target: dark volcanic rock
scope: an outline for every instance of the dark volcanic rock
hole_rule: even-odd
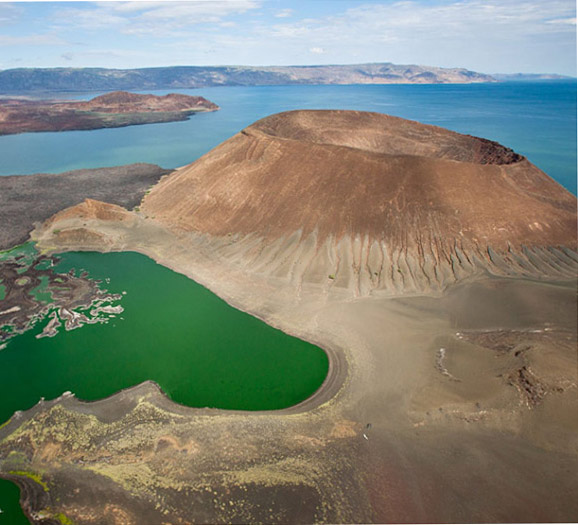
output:
[[[40,174],[25,176],[0,176],[0,249],[6,249],[26,241],[36,222],[41,222],[64,208],[80,203],[86,198],[92,198],[131,208],[137,205],[144,195],[146,190],[156,183],[161,177],[171,171],[155,165],[141,163],[105,168],[77,170],[59,174]]]

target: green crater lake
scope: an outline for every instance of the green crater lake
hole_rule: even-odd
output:
[[[20,490],[16,485],[3,479],[0,479],[0,511],[0,524],[13,525],[30,525],[29,521],[25,516],[19,504],[19,498]]]
[[[0,380],[2,387],[0,402],[0,421],[6,421],[15,411],[28,409],[43,397],[50,400],[69,390],[82,400],[94,400],[109,396],[122,389],[150,380],[156,381],[173,401],[193,407],[210,407],[245,410],[267,410],[285,408],[303,401],[318,389],[328,373],[328,357],[320,348],[275,329],[254,317],[235,309],[199,284],[154,262],[145,256],[135,253],[108,253],[77,252],[63,254],[55,270],[59,273],[86,270],[91,278],[103,280],[102,287],[113,293],[127,292],[118,303],[125,309],[106,324],[90,324],[67,332],[62,326],[55,337],[36,338],[49,320],[43,320],[32,329],[11,339],[0,353]]]

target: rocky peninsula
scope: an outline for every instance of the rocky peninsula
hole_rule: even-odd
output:
[[[172,171],[151,164],[139,163],[129,165],[78,170],[56,174],[45,174],[0,176],[0,252],[27,241],[35,223],[41,223],[62,209],[78,204],[86,198],[96,199],[119,205],[129,209],[137,206],[147,191],[165,175]]]
[[[15,415],[0,430],[0,475],[19,484],[25,510],[35,523],[57,523],[63,517],[76,523],[271,523],[500,522],[573,521],[578,513],[574,477],[578,468],[576,326],[576,278],[578,270],[575,198],[522,156],[494,142],[380,114],[340,111],[298,111],[269,116],[243,130],[192,164],[165,176],[144,198],[138,211],[89,200],[58,213],[33,230],[32,237],[46,253],[70,250],[137,251],[200,282],[233,305],[281,329],[323,347],[331,360],[324,385],[307,401],[286,410],[253,413],[182,407],[170,401],[154,383],[147,382],[98,402],[86,403],[68,394]]]
[[[86,130],[185,120],[195,113],[219,110],[218,106],[202,97],[179,94],[171,94],[160,96],[117,91],[99,96],[87,101],[34,100],[23,98],[0,98],[0,135],[28,132]]]

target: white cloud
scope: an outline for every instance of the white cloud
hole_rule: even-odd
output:
[[[274,15],[277,18],[287,18],[292,16],[295,10],[287,8],[279,11]]]
[[[20,7],[14,4],[2,2],[0,2],[0,25],[7,25],[12,23],[16,21],[21,15],[22,11]]]
[[[385,34],[397,39],[412,40],[422,40],[431,36],[447,36],[481,34],[487,37],[493,33],[526,34],[546,33],[561,30],[551,26],[570,25],[575,24],[575,3],[567,0],[470,0],[456,0],[449,2],[424,4],[413,0],[404,0],[391,3],[365,4],[348,9],[340,14],[314,19],[304,19],[291,23],[277,24],[271,28],[272,34],[282,37],[313,37],[330,40],[353,39],[360,37],[364,40],[381,40]]]
[[[134,35],[163,34],[179,29],[205,23],[217,23],[230,16],[242,14],[261,6],[260,0],[197,0],[193,1],[111,2],[100,2],[87,6],[64,9],[58,13],[58,23],[62,23],[68,26],[77,26],[89,29],[100,29],[106,27],[118,27],[121,32]]]
[[[528,68],[535,57],[530,56],[529,48],[540,49],[541,56],[557,54],[556,60],[570,64],[574,50],[567,45],[575,35],[575,22],[576,10],[574,0],[436,0],[426,2],[415,0],[357,4],[336,14],[313,18],[306,18],[259,27],[262,37],[273,39],[288,49],[292,47],[311,50],[312,46],[328,50],[324,55],[327,61],[346,62],[365,61],[407,63],[418,63],[448,67],[465,67],[492,72],[504,67],[499,64],[510,62],[512,67]],[[566,47],[566,58],[558,51],[563,42]]]
[[[576,17],[572,17],[574,18],[566,18],[549,20],[545,23],[552,24],[557,24],[572,25],[576,25],[577,21]]]
[[[115,14],[114,10],[106,8],[74,8],[64,7],[57,12],[54,18],[54,24],[57,29],[61,27],[73,27],[81,29],[96,30],[118,27],[127,23],[125,17]]]
[[[88,51],[67,52],[60,55],[60,59],[77,64],[82,65],[86,63],[101,62],[110,66],[115,65],[119,67],[123,67],[122,62],[126,60],[137,59],[141,60],[150,58],[150,53],[147,51],[134,51],[123,49],[93,49]],[[114,64],[119,61],[119,64]]]
[[[320,47],[313,47],[309,49],[309,52],[315,54],[324,54],[325,52],[324,48]]]
[[[0,45],[5,46],[15,46],[40,45],[44,46],[49,45],[64,45],[68,43],[61,38],[53,34],[37,34],[39,35],[16,36],[0,35]]]
[[[163,1],[103,1],[101,2],[95,2],[95,5],[101,8],[112,10],[119,12],[136,12],[163,6],[167,4],[167,2]]]

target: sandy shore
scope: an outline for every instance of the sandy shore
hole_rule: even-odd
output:
[[[198,281],[233,305],[291,334],[318,344],[329,353],[331,373],[317,393],[302,404],[284,411],[253,413],[188,408],[173,403],[149,382],[94,403],[84,403],[70,396],[38,405],[0,428],[0,474],[28,487],[24,494],[29,514],[38,520],[62,512],[76,523],[315,522],[445,522],[576,521],[575,473],[578,469],[576,325],[576,283],[501,277],[478,271],[442,291],[395,293],[380,290],[361,295],[354,281],[314,283],[296,277],[298,270],[284,276],[247,263],[247,239],[226,239],[168,230],[142,214],[127,214],[127,220],[108,220],[64,214],[32,234],[43,250],[133,250]],[[49,490],[11,473],[18,471],[38,473]],[[308,260],[306,245],[295,260]]]

